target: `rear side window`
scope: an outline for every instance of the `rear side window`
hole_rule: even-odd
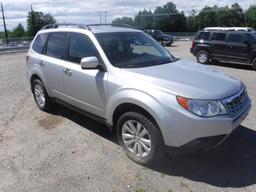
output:
[[[69,55],[68,60],[74,62],[74,63],[78,63],[80,64],[82,58],[87,57],[94,56],[98,57],[98,53],[94,45],[90,39],[86,35],[77,33],[71,33],[70,40],[70,44],[68,54]]]
[[[200,32],[197,38],[195,39],[198,40],[208,40],[210,35],[210,32]]]
[[[228,38],[228,42],[239,43],[243,43],[245,40],[244,36],[240,34],[230,34]]]
[[[68,33],[58,32],[54,33],[52,33],[49,37],[48,43],[47,44],[46,55],[52,57],[60,59],[64,59],[66,54],[66,50],[68,41]]]
[[[33,44],[32,49],[36,52],[42,54],[44,46],[48,36],[48,33],[41,33],[43,34],[38,34]]]
[[[226,34],[224,33],[213,33],[212,38],[212,40],[219,41],[225,41],[226,37]]]

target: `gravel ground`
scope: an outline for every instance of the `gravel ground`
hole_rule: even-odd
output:
[[[256,98],[256,72],[247,66],[234,65],[223,63],[213,66],[215,68],[233,76],[243,80],[248,88],[248,91],[253,103],[251,113],[238,130],[222,145],[218,148],[206,153],[196,155],[172,157],[167,157],[156,165],[152,167],[144,167],[137,164],[128,159],[116,141],[115,135],[111,134],[105,126],[62,107],[58,107],[50,114],[39,111],[34,102],[25,75],[25,57],[23,53],[0,55],[0,166],[0,191],[12,192],[17,191],[69,191],[135,191],[142,192],[146,191],[173,192],[185,191],[189,192],[222,191],[256,191],[256,124],[255,120],[256,108],[255,102]],[[190,42],[177,42],[170,50],[176,56],[192,60],[196,60],[189,52]]]

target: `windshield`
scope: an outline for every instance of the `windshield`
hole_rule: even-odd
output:
[[[154,40],[148,36],[141,32],[129,32],[125,33],[124,32],[120,33],[110,33],[96,34],[96,37],[106,54],[111,63],[116,67],[121,68],[134,68],[147,67],[151,66],[164,64],[169,63],[175,61],[175,58],[166,50],[162,47]]]

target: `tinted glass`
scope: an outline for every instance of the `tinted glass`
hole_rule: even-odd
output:
[[[96,36],[98,40],[106,54],[111,63],[115,66],[121,68],[134,68],[145,67],[164,64],[169,63],[175,61],[174,57],[170,54],[162,47],[155,41],[143,33],[137,32],[129,32],[125,33],[115,33],[97,34]]]
[[[245,41],[245,37],[244,39],[243,35],[239,34],[230,34],[228,38],[228,41],[231,42],[237,43],[241,43]]]
[[[255,44],[256,44],[256,33],[250,33],[246,34],[246,35],[250,43]]]
[[[213,33],[212,38],[212,40],[221,41],[225,41],[226,35],[225,33]]]
[[[203,32],[199,33],[199,34],[197,38],[197,40],[208,40],[210,35],[210,32]]]
[[[94,56],[98,57],[98,53],[94,45],[91,41],[86,35],[77,33],[71,33],[70,42],[69,52],[68,55],[69,55],[68,60],[69,60],[76,63],[80,63],[82,58],[87,57]]]
[[[43,51],[44,45],[47,39],[48,35],[47,33],[45,33],[41,34],[37,35],[37,36],[32,47],[32,49],[38,53],[40,53],[40,55]]]
[[[68,33],[56,32],[57,33],[52,33],[49,37],[49,39],[47,45],[46,55],[56,58],[60,59],[64,59],[65,58],[65,54],[68,41]]]

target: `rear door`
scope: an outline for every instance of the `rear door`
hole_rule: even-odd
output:
[[[244,62],[249,60],[250,49],[248,44],[245,43],[246,39],[245,35],[242,33],[230,33],[228,36],[228,41],[227,39],[228,44],[227,51],[227,59],[231,61]]]
[[[215,59],[225,59],[226,57],[226,51],[227,47],[226,38],[226,33],[224,32],[214,32],[212,33],[211,42],[211,49],[212,57]]]

